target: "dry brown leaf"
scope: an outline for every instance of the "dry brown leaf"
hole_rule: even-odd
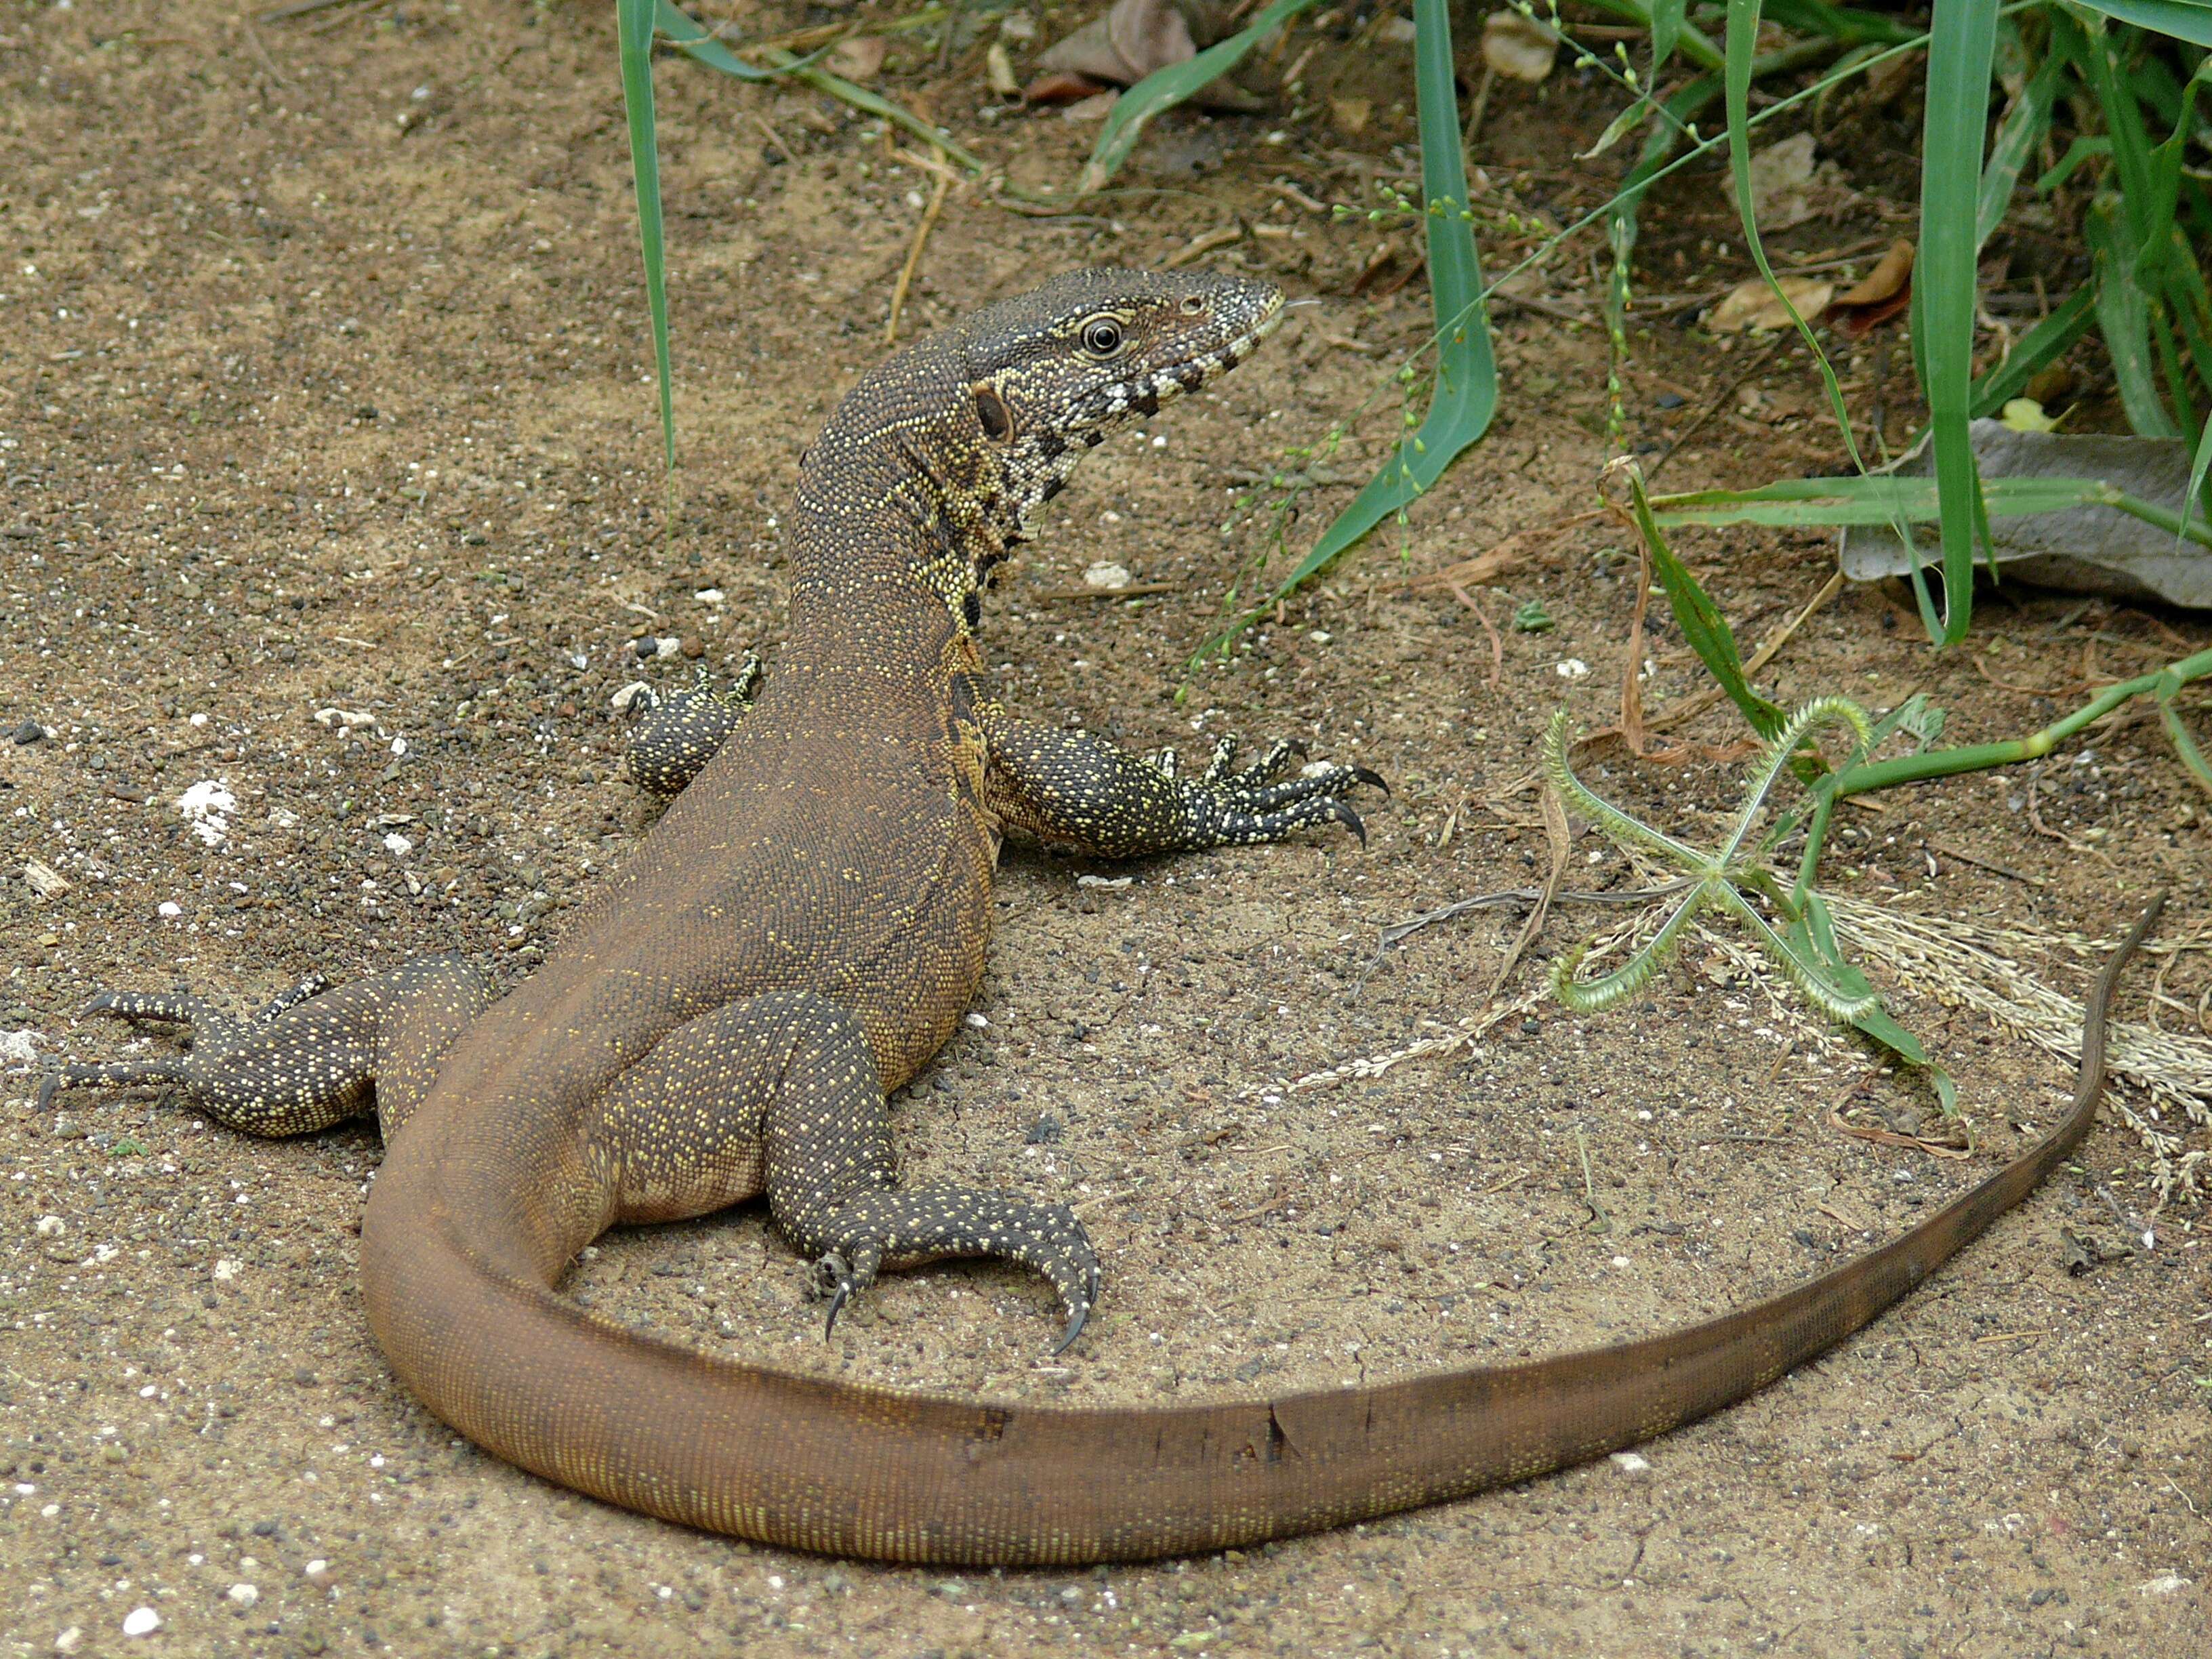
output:
[[[1529,83],[1540,83],[1548,78],[1553,68],[1560,37],[1551,28],[1510,9],[1491,12],[1485,22],[1480,48],[1486,65],[1499,76]]]
[[[1133,80],[1139,80],[1156,70],[1189,60],[1198,51],[1188,21],[1170,0],[1117,0],[1105,16],[1108,45],[1133,72]]]
[[[1112,109],[1121,95],[1119,88],[1108,88],[1064,107],[1061,112],[1064,118],[1072,121],[1083,122],[1103,120]]]
[[[1881,260],[1865,277],[1834,299],[1839,306],[1871,306],[1892,299],[1905,289],[1914,267],[1916,251],[1912,241],[1901,238],[1893,241]]]
[[[1785,228],[1809,216],[1807,197],[1814,178],[1815,141],[1811,132],[1799,132],[1752,155],[1748,168],[1753,215],[1762,231]],[[1721,188],[1733,204],[1734,181],[1723,179]]]
[[[1105,84],[1087,76],[1068,70],[1053,70],[1035,77],[1022,91],[1022,96],[1031,104],[1072,104],[1091,97],[1108,89]]]
[[[1752,277],[1741,283],[1713,307],[1705,321],[1709,331],[1720,334],[1777,331],[1792,325],[1782,297],[1761,277]],[[1783,276],[1778,286],[1802,317],[1810,319],[1826,308],[1834,295],[1833,283],[1805,277]]]
[[[1339,131],[1348,136],[1356,136],[1364,131],[1369,124],[1372,111],[1372,102],[1368,98],[1331,98],[1329,106],[1333,122]]]

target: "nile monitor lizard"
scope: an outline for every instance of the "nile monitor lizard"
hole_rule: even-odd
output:
[[[791,626],[766,690],[747,710],[685,697],[646,749],[644,775],[682,791],[627,865],[536,974],[496,1005],[458,958],[432,957],[333,989],[310,984],[254,1018],[229,1022],[191,996],[110,993],[95,1009],[195,1027],[198,1044],[180,1058],[64,1067],[55,1085],[177,1081],[228,1125],[269,1135],[319,1128],[374,1105],[387,1146],[361,1231],[362,1295],[374,1335],[409,1389],[483,1448],[563,1485],[672,1520],[817,1552],[956,1563],[1073,1562],[1201,1551],[1346,1522],[1539,1474],[1635,1442],[1735,1401],[1861,1327],[2028,1190],[2081,1139],[2094,1110],[2110,969],[2093,1003],[2075,1111],[2036,1149],[1900,1237],[1788,1294],[1661,1338],[1514,1366],[1446,1371],[1379,1386],[1206,1406],[1070,1411],[891,1391],[712,1358],[601,1322],[555,1292],[567,1264],[610,1224],[700,1215],[764,1192],[777,1226],[818,1261],[834,1308],[881,1269],[955,1254],[1006,1256],[1049,1277],[1077,1333],[1097,1293],[1092,1247],[1071,1212],[992,1193],[896,1188],[884,1099],[948,1039],[980,979],[1001,827],[1109,857],[1273,840],[1304,824],[1358,822],[1340,795],[1371,775],[1340,766],[1288,777],[1285,744],[1255,767],[1187,776],[1085,735],[1012,720],[983,687],[973,634],[983,580],[1086,447],[1236,364],[1270,328],[1282,297],[1261,283],[1206,276],[1087,271],[1062,277],[898,354],[859,381],[803,461],[790,554]]]

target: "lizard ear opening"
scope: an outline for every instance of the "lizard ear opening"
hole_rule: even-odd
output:
[[[986,383],[975,386],[972,392],[976,415],[987,437],[994,442],[1003,442],[1012,439],[1015,429],[1012,414],[994,387]]]

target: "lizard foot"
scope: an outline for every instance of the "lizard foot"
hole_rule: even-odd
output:
[[[1298,738],[1280,738],[1243,769],[1233,769],[1240,739],[1232,734],[1218,740],[1206,769],[1196,780],[1181,780],[1173,750],[1163,750],[1152,762],[1186,796],[1186,809],[1201,825],[1204,842],[1217,845],[1278,841],[1299,827],[1327,822],[1340,823],[1366,844],[1363,820],[1343,799],[1358,786],[1372,787],[1389,795],[1390,787],[1380,775],[1363,766],[1334,764],[1312,766],[1295,777],[1287,775],[1293,763],[1305,757],[1307,746]]]
[[[1096,1254],[1079,1219],[1066,1206],[1029,1205],[998,1194],[955,1189],[927,1189],[908,1193],[882,1192],[849,1201],[830,1215],[810,1241],[829,1244],[813,1267],[816,1291],[830,1301],[825,1337],[852,1297],[872,1283],[880,1267],[902,1267],[951,1256],[990,1256],[1017,1261],[1040,1273],[1053,1284],[1066,1314],[1066,1322],[1051,1352],[1063,1352],[1079,1335],[1099,1296],[1099,1272]]]
[[[211,1052],[234,1041],[241,1030],[267,1022],[327,988],[328,980],[317,974],[276,997],[268,1006],[240,1020],[188,992],[162,993],[104,991],[95,994],[79,1017],[102,1015],[131,1022],[184,1025],[193,1042],[193,1052]],[[191,1054],[179,1054],[143,1061],[74,1063],[50,1067],[40,1082],[37,1096],[39,1108],[45,1110],[61,1090],[89,1085],[125,1087],[189,1081]]]
[[[625,706],[644,715],[629,746],[629,765],[634,781],[653,794],[672,795],[679,793],[708,763],[738,726],[750,702],[763,670],[760,658],[749,650],[729,690],[714,690],[702,670],[695,686],[660,695],[640,682]]]

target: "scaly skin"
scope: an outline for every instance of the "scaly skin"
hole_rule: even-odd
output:
[[[227,1022],[191,998],[108,994],[96,1010],[196,1026],[198,1046],[177,1060],[64,1067],[47,1085],[178,1081],[224,1121],[264,1134],[315,1129],[375,1103],[388,1145],[361,1235],[363,1297],[374,1335],[406,1385],[445,1420],[500,1456],[575,1489],[675,1521],[816,1552],[945,1563],[1062,1563],[1191,1553],[1330,1526],[1530,1476],[1644,1438],[1735,1401],[1863,1325],[2033,1187],[2081,1139],[2094,1115],[2110,982],[2143,927],[2115,957],[2093,1001],[2075,1109],[2043,1145],[1897,1240],[1790,1294],[1660,1339],[1513,1367],[1444,1372],[1382,1387],[1193,1407],[1063,1411],[887,1391],[726,1362],[599,1322],[555,1291],[575,1253],[611,1224],[701,1214],[765,1192],[778,1226],[817,1261],[834,1310],[884,1268],[954,1254],[1005,1255],[1048,1276],[1078,1334],[1098,1291],[1091,1245],[1069,1212],[993,1193],[896,1188],[884,1104],[953,1030],[982,972],[992,872],[1002,829],[1114,857],[1277,839],[1309,823],[1358,824],[1340,793],[1372,775],[1342,767],[1289,780],[1287,744],[1237,773],[1224,748],[1202,775],[1012,717],[983,690],[973,634],[983,580],[1078,456],[1119,423],[1232,367],[1273,322],[1281,297],[1261,283],[1207,276],[1093,271],[1066,276],[897,355],[857,385],[801,467],[789,641],[751,704],[677,697],[640,750],[641,776],[680,793],[639,850],[533,977],[495,1006],[465,963],[439,957],[330,991],[311,985],[250,1020]]]

